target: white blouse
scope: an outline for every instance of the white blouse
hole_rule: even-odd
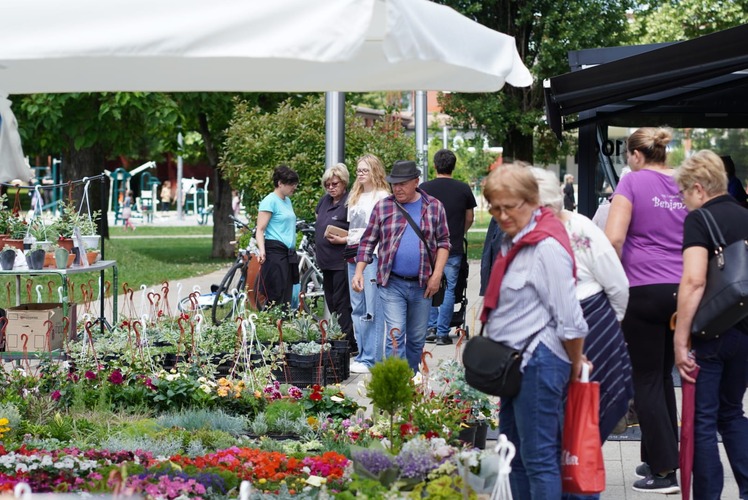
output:
[[[623,319],[627,306],[629,294],[629,283],[620,260],[604,232],[588,218],[578,213],[563,211],[569,218],[565,223],[565,227],[569,236],[575,257],[577,269],[577,285],[576,289],[577,297],[580,301],[604,290],[614,310],[619,321]]]

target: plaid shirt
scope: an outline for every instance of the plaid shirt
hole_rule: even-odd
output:
[[[400,240],[409,224],[407,220],[396,205],[394,195],[390,195],[377,203],[372,212],[369,222],[360,242],[356,261],[370,264],[373,260],[374,247],[379,243],[377,277],[377,283],[386,287],[392,268],[395,254],[399,246]],[[436,253],[439,248],[450,249],[449,233],[445,211],[441,202],[417,188],[422,200],[420,228],[428,245],[433,259],[436,260]],[[433,272],[431,262],[423,244],[419,237],[419,247],[421,256],[418,275],[420,287],[425,287],[427,281]]]

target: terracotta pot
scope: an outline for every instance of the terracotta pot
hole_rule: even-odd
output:
[[[93,265],[99,258],[100,254],[97,250],[95,253],[90,251],[86,253],[87,260],[89,265]]]
[[[58,245],[63,248],[67,249],[68,251],[72,253],[74,245],[73,243],[73,239],[71,238],[59,238],[57,242]]]
[[[15,248],[19,250],[24,250],[24,248],[23,239],[13,239],[9,238],[5,240],[4,245],[7,245]]]

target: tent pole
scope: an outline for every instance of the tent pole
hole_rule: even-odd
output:
[[[330,168],[336,164],[344,161],[345,157],[345,92],[332,91],[325,94],[326,122],[325,148],[326,150],[326,169]]]
[[[416,161],[422,173],[421,177],[422,181],[428,181],[428,140],[427,117],[427,92],[419,90],[415,92],[415,113],[416,157]]]

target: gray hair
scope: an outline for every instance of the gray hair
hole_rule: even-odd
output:
[[[548,207],[557,214],[563,209],[563,198],[562,189],[555,174],[551,171],[536,167],[531,167],[532,172],[538,182],[540,198],[540,205]]]

